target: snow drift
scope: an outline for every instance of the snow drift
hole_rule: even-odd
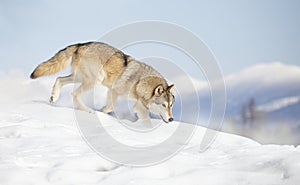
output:
[[[141,185],[160,184],[164,185],[189,184],[230,185],[234,184],[255,185],[277,184],[294,185],[300,182],[300,178],[298,174],[300,170],[300,147],[272,145],[261,145],[249,139],[238,136],[223,133],[219,133],[217,137],[207,150],[203,152],[199,152],[199,145],[207,128],[198,126],[188,144],[177,143],[184,148],[171,158],[155,165],[140,167],[135,167],[123,165],[109,161],[96,154],[83,140],[77,127],[71,97],[69,93],[70,87],[65,88],[59,102],[54,106],[49,104],[48,101],[53,79],[43,79],[36,81],[28,80],[16,72],[14,73],[0,75],[0,86],[1,90],[0,105],[0,184],[9,185],[55,184],[59,185],[64,184],[101,184],[116,185],[120,184]],[[109,115],[97,112],[97,116],[106,120],[102,125],[117,135],[116,139],[129,145],[150,145],[158,143],[170,136],[170,132],[179,125],[189,125],[181,122],[159,126],[155,136],[142,138],[143,133],[138,133],[142,136],[138,139],[119,130],[119,123],[117,119]],[[139,126],[140,122],[132,122],[130,124]],[[104,96],[100,93],[98,99]],[[98,103],[99,108],[102,103]]]

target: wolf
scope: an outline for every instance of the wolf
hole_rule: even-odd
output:
[[[50,103],[56,102],[59,97],[61,88],[66,84],[75,83],[80,83],[80,86],[72,92],[73,100],[79,109],[91,113],[95,111],[85,105],[80,98],[81,94],[98,84],[102,84],[108,88],[107,99],[107,105],[100,110],[105,113],[113,112],[116,100],[120,96],[124,96],[127,98],[135,101],[133,109],[139,119],[149,119],[149,112],[160,116],[165,123],[173,122],[172,109],[175,99],[173,92],[174,84],[169,85],[162,75],[150,66],[143,63],[115,48],[103,42],[87,42],[70,45],[56,53],[53,57],[37,66],[30,76],[33,79],[47,75],[51,75],[56,73],[71,65],[72,69],[72,73],[66,76],[58,77],[54,83],[50,99]]]

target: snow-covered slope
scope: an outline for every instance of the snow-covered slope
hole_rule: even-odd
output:
[[[180,185],[184,184],[229,185],[235,184],[244,185],[262,185],[275,184],[294,185],[300,182],[300,148],[291,146],[267,145],[261,145],[249,139],[224,133],[219,133],[214,141],[206,151],[200,152],[200,144],[206,129],[199,126],[188,144],[184,145],[182,150],[170,159],[155,165],[144,167],[136,167],[126,166],[105,160],[94,152],[83,140],[77,127],[71,101],[67,89],[62,91],[62,97],[56,106],[50,105],[48,101],[51,85],[50,81],[43,79],[36,81],[24,80],[22,76],[14,75],[14,78],[6,78],[4,73],[0,80],[1,93],[0,102],[0,185],[14,185],[71,184],[76,185],[95,184],[119,185],[117,184],[144,185],[156,184],[165,185]],[[170,136],[170,132],[179,125],[190,126],[185,123],[177,122],[162,125],[157,128],[161,132],[155,132],[152,138],[142,138],[143,133],[138,133],[142,136],[139,140],[119,130],[120,123],[115,118],[97,111],[98,116],[104,120],[103,126],[117,134],[116,138],[130,145],[140,145],[142,140],[146,144],[159,143],[161,139]],[[142,126],[140,122],[134,122],[133,124]]]

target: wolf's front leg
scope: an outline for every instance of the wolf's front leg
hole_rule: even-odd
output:
[[[147,108],[141,103],[142,102],[138,100],[135,104],[133,108],[134,112],[136,112],[139,119],[148,119],[150,118],[149,115]]]
[[[113,112],[114,108],[114,105],[117,99],[117,94],[113,89],[109,89],[107,95],[107,105],[101,109],[101,112],[108,113]]]

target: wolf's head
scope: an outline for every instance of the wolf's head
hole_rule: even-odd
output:
[[[154,89],[153,96],[150,102],[149,111],[155,114],[160,115],[164,122],[168,123],[173,121],[172,110],[172,108],[175,100],[172,90],[173,92],[174,85],[169,85],[165,90],[161,84]]]

